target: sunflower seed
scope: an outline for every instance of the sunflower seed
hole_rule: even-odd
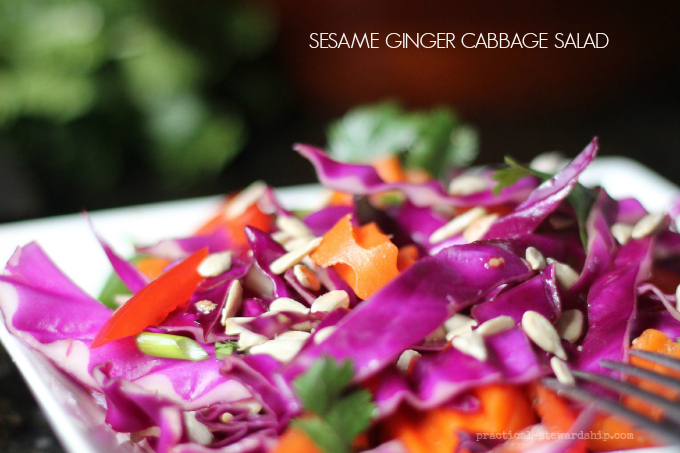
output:
[[[309,308],[305,306],[301,303],[292,299],[286,297],[282,297],[276,299],[272,301],[269,307],[269,313],[275,313],[285,311],[300,313],[305,314],[309,313]]]
[[[431,234],[428,241],[432,244],[438,243],[463,232],[469,225],[486,214],[486,211],[484,207],[476,207],[454,218]]]
[[[447,332],[446,339],[449,342],[453,337],[472,331],[472,328],[478,326],[478,322],[469,317],[461,314],[455,314],[444,322],[443,326]]]
[[[561,153],[556,151],[541,153],[530,162],[529,167],[534,170],[550,174],[556,174],[566,163],[566,161]]]
[[[488,352],[482,336],[473,331],[455,337],[451,340],[452,346],[465,354],[473,357],[480,361],[486,361],[488,357]]]
[[[253,415],[261,412],[263,408],[262,404],[257,401],[253,399],[246,399],[242,400],[236,401],[232,405],[245,408],[249,410],[249,415]]]
[[[558,381],[563,384],[572,386],[575,385],[575,380],[570,370],[567,365],[564,361],[557,357],[551,357],[550,364],[552,369]]]
[[[246,330],[242,324],[246,322],[250,321],[254,319],[254,317],[233,317],[225,320],[225,334],[231,336],[240,334]]]
[[[308,267],[312,272],[316,272],[317,268],[317,266],[315,262],[308,256],[305,256],[301,262],[301,264],[302,264]]]
[[[268,339],[266,336],[254,333],[247,330],[240,333],[239,338],[237,344],[239,350],[243,351],[268,341]]]
[[[657,213],[652,213],[645,216],[636,223],[633,228],[630,236],[634,239],[640,239],[650,235],[656,232],[661,226],[664,220],[665,216],[664,212],[655,212]]]
[[[304,246],[289,252],[274,261],[270,266],[270,271],[275,274],[281,274],[301,262],[303,258],[304,258],[317,248],[322,242],[323,238],[319,237],[311,240]]]
[[[194,411],[185,411],[183,413],[184,425],[186,429],[187,437],[192,441],[205,446],[210,445],[213,440],[213,435],[207,427],[196,419]]]
[[[489,259],[487,263],[485,264],[485,268],[489,269],[494,268],[500,268],[504,266],[505,262],[504,258],[500,257],[494,257]]]
[[[244,283],[245,287],[258,294],[268,297],[273,297],[274,285],[268,276],[256,265],[252,265],[244,278]]]
[[[295,331],[299,331],[310,332],[312,329],[312,323],[309,321],[305,321],[298,323],[291,326],[290,329]]]
[[[441,326],[437,328],[432,332],[424,339],[427,341],[432,341],[445,340],[447,332],[443,326]]]
[[[296,217],[292,216],[279,215],[276,219],[276,224],[279,229],[292,237],[313,237],[313,233],[306,224]]]
[[[483,323],[476,329],[473,331],[484,337],[492,336],[496,334],[510,329],[514,327],[515,323],[514,319],[508,316],[500,316],[490,319]]]
[[[239,280],[235,280],[230,284],[224,306],[221,313],[221,324],[225,325],[227,319],[233,317],[238,311],[241,308],[243,291],[242,286]]]
[[[633,226],[627,224],[621,223],[615,223],[610,229],[612,236],[616,239],[619,244],[624,245],[630,240],[632,234]]]
[[[218,305],[208,300],[201,300],[194,303],[195,307],[200,313],[204,314],[208,314],[212,312],[217,306]]]
[[[220,419],[221,422],[226,424],[232,421],[234,417],[234,415],[228,412],[224,412],[226,413],[221,414]]]
[[[293,267],[294,276],[300,284],[304,287],[313,291],[317,291],[321,288],[321,284],[318,278],[308,267],[303,264],[298,264]]]
[[[451,180],[448,189],[448,193],[451,195],[468,195],[486,190],[487,188],[487,181],[479,175],[473,174],[462,174]]]
[[[135,443],[141,442],[143,440],[147,437],[156,437],[160,438],[161,434],[161,429],[157,426],[153,426],[143,430],[135,432],[130,433],[130,440]]]
[[[225,209],[225,217],[228,219],[232,219],[241,216],[247,209],[258,201],[265,193],[267,189],[267,185],[261,181],[256,181],[244,189],[231,199],[229,201]]]
[[[278,231],[270,234],[271,238],[276,242],[280,244],[284,244],[292,238],[287,232],[283,231]]]
[[[343,290],[333,290],[319,297],[311,304],[311,313],[322,312],[331,312],[340,307],[348,308],[350,301],[347,292]]]
[[[288,252],[298,249],[307,245],[315,237],[311,236],[306,236],[302,237],[292,238],[283,245],[284,249]]]
[[[330,336],[338,328],[335,326],[330,326],[323,328],[315,332],[313,340],[315,344],[318,344],[322,342]]]
[[[398,369],[404,373],[406,373],[408,370],[412,361],[417,358],[421,357],[421,354],[414,350],[408,349],[403,352],[399,357],[396,365]]]
[[[489,230],[494,222],[499,218],[499,214],[495,213],[480,218],[471,223],[463,232],[463,238],[469,243],[477,241],[483,238],[484,236]]]
[[[577,282],[579,278],[579,274],[572,268],[568,265],[560,262],[555,261],[555,273],[557,281],[564,290],[568,290]]]
[[[298,353],[304,344],[304,340],[294,339],[273,339],[252,347],[248,350],[252,354],[265,354],[270,356],[281,362],[288,362]]]
[[[534,270],[543,270],[546,266],[546,261],[540,251],[533,247],[527,247],[525,254],[526,259],[529,263],[533,271]]]
[[[311,335],[309,332],[297,331],[286,331],[276,336],[276,339],[291,339],[304,340],[308,339]]]
[[[537,312],[533,311],[526,311],[523,316],[521,324],[522,328],[529,338],[538,346],[545,351],[553,354],[566,361],[566,354],[560,342],[560,339],[555,329],[549,321],[544,316]]]
[[[113,300],[116,305],[123,305],[129,300],[133,297],[129,294],[116,294],[113,296]]]
[[[582,311],[575,309],[563,311],[555,325],[555,329],[560,337],[572,343],[578,340],[582,333],[584,324],[584,317]]]
[[[232,252],[227,251],[225,252],[213,253],[206,257],[200,264],[197,269],[200,276],[206,278],[219,276],[231,268]]]

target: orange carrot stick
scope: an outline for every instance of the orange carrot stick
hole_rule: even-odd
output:
[[[349,214],[343,218],[329,231],[324,235],[321,244],[310,256],[315,263],[324,267],[332,266],[344,281],[348,283],[360,298],[365,299],[393,279],[399,274],[397,266],[398,249],[386,235],[382,234],[374,223],[355,228],[351,224],[351,215]]]

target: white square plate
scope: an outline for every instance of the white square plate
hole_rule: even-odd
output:
[[[0,339],[16,364],[65,450],[71,453],[105,453],[139,451],[138,447],[130,443],[125,435],[117,435],[103,423],[104,411],[78,387],[56,370],[51,363],[28,348],[7,332],[4,323],[0,319]],[[96,297],[111,270],[108,262],[82,215],[64,216],[0,225],[0,266],[4,267],[16,247],[36,240],[57,265],[84,290]],[[134,244],[149,244],[164,238],[185,236],[210,217],[217,208],[220,198],[211,197],[94,212],[90,213],[97,229],[118,252],[128,256],[132,254]],[[596,160],[582,176],[581,181],[587,185],[601,184],[614,198],[635,197],[650,211],[664,209],[680,192],[679,188],[639,163],[625,158],[607,157]],[[315,184],[282,189],[277,191],[283,205],[290,209],[310,208],[319,204],[323,197],[324,190]],[[671,453],[675,448],[642,449],[636,452]]]

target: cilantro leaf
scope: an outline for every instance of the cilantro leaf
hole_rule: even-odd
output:
[[[511,167],[507,167],[498,170],[490,177],[497,182],[492,191],[494,195],[499,195],[503,188],[509,187],[516,183],[518,180],[527,175],[524,171]]]
[[[305,409],[309,414],[294,420],[293,425],[301,429],[326,453],[348,453],[352,451],[352,442],[356,436],[368,428],[376,410],[371,394],[365,390],[348,388],[354,373],[352,361],[347,360],[339,364],[329,357],[323,357],[312,364],[310,368],[293,382],[293,386]]]
[[[574,209],[578,224],[580,237],[584,248],[587,247],[587,239],[586,222],[591,209],[596,200],[597,196],[593,190],[587,188],[579,183],[577,183],[569,194],[566,199]],[[534,170],[519,163],[507,155],[504,160],[508,167],[503,169],[497,170],[491,178],[499,183],[493,189],[493,194],[499,194],[503,188],[508,187],[517,182],[521,178],[527,176],[535,176],[544,182],[555,176]]]
[[[597,198],[595,192],[578,183],[577,183],[572,192],[568,195],[567,199],[574,209],[578,223],[580,236],[584,248],[587,248],[587,236],[586,223],[591,209]]]
[[[401,108],[393,102],[384,102],[373,105],[357,107],[351,110],[340,119],[331,124],[327,132],[329,149],[332,156],[343,161],[350,161],[369,160],[405,150],[412,144],[417,135],[417,127],[412,118],[405,117]]]
[[[397,104],[390,102],[383,102],[372,105],[359,107],[349,111],[345,116],[331,124],[328,130],[328,145],[331,156],[342,161],[368,161],[394,154],[403,154],[404,166],[424,169],[435,175],[440,174],[452,166],[463,166],[469,164],[477,156],[478,138],[476,131],[471,127],[462,123],[453,112],[445,108],[440,108],[428,111],[405,112]]]
[[[358,390],[337,401],[337,402],[328,412],[325,417],[329,424],[334,427],[348,439],[352,440],[369,426],[371,420],[374,415],[375,407],[371,401],[372,395],[367,390]]]
[[[302,430],[326,453],[348,453],[350,445],[347,445],[345,439],[342,438],[337,431],[333,429],[330,425],[320,418],[315,416],[310,418],[298,419],[293,420],[292,425]]]
[[[293,383],[296,394],[301,400],[305,409],[320,415],[326,414],[331,407],[340,396],[350,382],[353,376],[353,366],[350,360],[338,365],[331,357],[324,357],[313,363],[306,373],[297,378]]]

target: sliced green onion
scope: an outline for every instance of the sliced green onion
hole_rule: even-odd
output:
[[[146,332],[142,332],[135,337],[136,344],[140,351],[147,355],[157,357],[188,360],[193,361],[201,361],[209,358],[208,353],[194,340],[181,336]]]
[[[216,359],[220,360],[227,356],[231,356],[233,353],[237,345],[237,343],[233,341],[227,341],[223,342],[219,342],[215,343],[215,353]]]

